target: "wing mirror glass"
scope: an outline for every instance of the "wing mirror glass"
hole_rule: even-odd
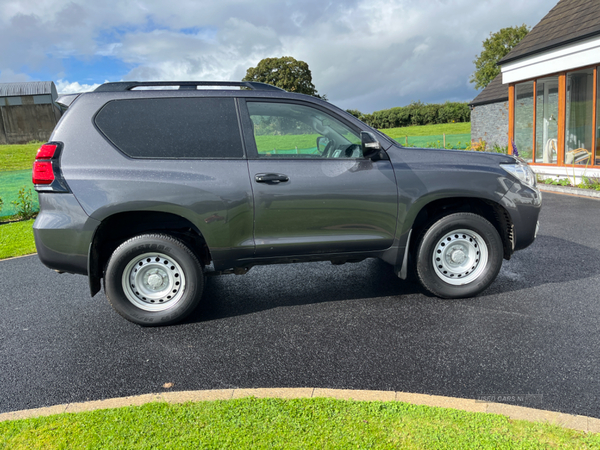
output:
[[[372,158],[380,153],[381,149],[381,144],[376,138],[373,133],[369,132],[361,131],[361,144],[362,148],[363,156],[367,158]]]
[[[319,136],[316,141],[317,147],[318,150],[320,154],[323,154],[327,147],[330,141],[327,137]]]

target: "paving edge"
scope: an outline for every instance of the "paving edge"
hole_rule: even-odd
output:
[[[397,401],[412,404],[455,409],[469,412],[490,413],[503,415],[511,419],[552,424],[565,428],[588,432],[600,433],[600,419],[584,416],[561,413],[505,404],[433,395],[388,391],[327,389],[323,388],[260,388],[256,389],[231,389],[167,392],[77,403],[70,403],[41,408],[1,413],[0,421],[15,420],[65,413],[73,413],[131,406],[138,406],[152,402],[165,402],[173,404],[191,402],[237,399],[246,397],[291,399],[324,397],[345,400],[372,401]]]
[[[537,185],[538,189],[544,192],[550,193],[559,194],[591,199],[600,200],[600,191],[570,187],[563,186],[549,185],[538,183]]]
[[[37,253],[32,253],[24,255],[23,255],[12,257],[11,257],[0,259],[0,262],[5,261],[6,261],[23,258],[31,256],[37,255]]]

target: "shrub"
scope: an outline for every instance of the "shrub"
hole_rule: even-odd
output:
[[[363,117],[366,116],[358,110],[354,109],[347,109],[346,111],[358,119],[364,121]]]
[[[26,189],[25,186],[19,190],[18,195],[18,200],[11,202],[16,208],[17,212],[16,216],[22,219],[26,220],[34,217],[37,213],[34,206],[31,189]]]
[[[486,141],[484,141],[480,139],[479,141],[471,143],[470,150],[477,151],[486,151],[486,147],[487,145]]]
[[[497,153],[508,154],[508,145],[506,146],[501,146],[497,144],[494,144],[492,149],[487,151],[491,151]]]

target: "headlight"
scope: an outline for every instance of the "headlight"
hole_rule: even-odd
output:
[[[518,158],[515,163],[507,164],[500,164],[500,166],[506,171],[517,178],[524,183],[530,186],[535,187],[537,183],[536,180],[536,175],[526,162]]]

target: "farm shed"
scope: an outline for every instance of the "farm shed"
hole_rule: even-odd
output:
[[[33,140],[46,141],[60,118],[61,112],[55,101],[58,96],[54,82],[48,81],[41,82],[0,83],[0,144],[15,144],[26,143]]]

